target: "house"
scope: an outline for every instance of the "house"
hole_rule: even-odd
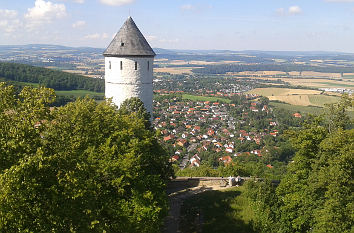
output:
[[[174,138],[174,136],[173,135],[169,135],[165,137],[164,138],[165,143],[166,142]]]
[[[179,157],[178,155],[175,155],[170,158],[170,162],[173,162],[178,161]]]
[[[219,158],[219,162],[220,161],[224,162],[224,164],[228,164],[232,162],[232,160],[231,156],[226,156]]]
[[[187,147],[188,143],[186,139],[178,139],[176,143],[178,144],[176,145],[183,147]]]
[[[296,118],[302,118],[302,115],[299,113],[295,113],[292,115]]]
[[[224,150],[229,153],[233,153],[233,148],[229,147],[228,147]]]
[[[194,166],[199,167],[201,162],[200,163],[200,158],[196,153],[190,160],[191,165],[189,166],[194,167]]]

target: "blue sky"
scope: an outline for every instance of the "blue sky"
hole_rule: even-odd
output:
[[[157,47],[169,49],[218,49],[241,50],[280,50],[303,51],[331,51],[354,52],[354,0],[15,0],[0,0],[0,45],[43,43],[76,46],[106,47],[130,14],[153,48]]]

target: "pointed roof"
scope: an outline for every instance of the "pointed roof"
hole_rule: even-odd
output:
[[[103,55],[108,57],[121,56],[154,56],[156,55],[148,43],[145,38],[136,25],[130,16],[125,22],[110,44],[104,52]]]

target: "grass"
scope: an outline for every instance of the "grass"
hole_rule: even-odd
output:
[[[281,108],[288,110],[292,112],[299,112],[304,113],[317,115],[321,114],[325,112],[325,109],[321,107],[313,106],[307,106],[291,105],[286,103],[272,102],[271,100],[270,104],[272,107]],[[354,111],[350,111],[352,110],[346,112],[351,119],[354,119]]]
[[[324,107],[324,104],[329,104],[339,102],[340,98],[340,97],[333,96],[319,95],[309,95],[309,100],[311,104],[312,105]]]
[[[89,97],[98,96],[104,96],[104,93],[100,93],[91,91],[83,90],[72,90],[68,91],[55,91],[58,96],[68,96],[81,97],[85,97],[87,94]]]
[[[324,112],[324,109],[320,107],[312,106],[308,106],[292,105],[285,103],[274,102],[270,102],[270,104],[272,107],[281,108],[288,110],[292,112],[298,112],[312,114],[316,114],[316,115],[320,114]]]
[[[237,187],[221,191],[206,191],[186,199],[183,204],[181,210],[181,221],[180,228],[181,232],[190,233],[194,232],[213,233],[229,233],[233,232],[242,233],[253,233],[254,231],[251,224],[253,217],[253,213],[244,192],[244,187]]]
[[[229,99],[217,97],[198,96],[196,95],[183,94],[182,97],[182,99],[185,99],[195,101],[202,101],[219,102],[229,103],[232,101]]]

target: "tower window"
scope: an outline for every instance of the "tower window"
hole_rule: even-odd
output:
[[[111,61],[109,61],[109,69],[111,69]]]
[[[135,70],[137,70],[137,66],[138,66],[137,62],[135,62]]]
[[[123,63],[124,62],[120,61],[120,70],[123,70]]]
[[[148,60],[147,62],[147,70],[149,71],[150,66],[150,62]]]
[[[124,46],[124,42],[121,42],[121,46]]]

